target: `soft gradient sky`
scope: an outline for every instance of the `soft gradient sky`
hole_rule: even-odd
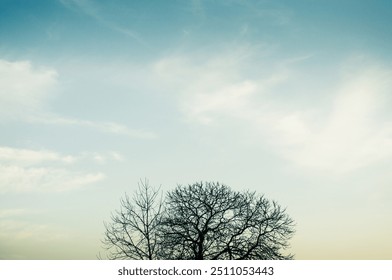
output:
[[[102,251],[103,223],[117,207],[124,192],[133,193],[140,178],[148,178],[150,183],[166,190],[197,181],[219,181],[239,190],[255,190],[280,203],[297,222],[297,232],[290,251],[299,259],[392,259],[392,103],[392,1],[349,0],[250,1],[244,0],[145,1],[51,0],[44,1],[0,0],[0,259],[94,259]]]

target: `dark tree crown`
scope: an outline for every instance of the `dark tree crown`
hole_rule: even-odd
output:
[[[146,214],[137,216],[138,222],[144,226],[132,227],[127,227],[127,213],[117,212],[112,219],[113,223],[111,227],[107,226],[106,243],[116,248],[123,247],[121,256],[132,258],[127,251],[135,251],[133,258],[142,259],[240,259],[292,259],[292,255],[285,255],[283,251],[289,247],[288,241],[294,235],[294,222],[275,201],[270,201],[254,192],[237,192],[222,184],[213,182],[202,182],[184,186],[179,186],[167,194],[163,210],[161,202],[158,211],[150,209],[156,201],[156,192],[152,192],[153,196],[150,204],[136,203],[137,208],[156,216],[146,219]],[[124,209],[134,217],[135,213],[135,208],[128,209],[125,205],[132,203],[126,199]],[[131,247],[142,244],[143,253],[137,253],[136,249]],[[119,235],[124,240],[128,238],[127,242],[118,242]],[[113,225],[120,226],[117,230],[113,230]],[[139,201],[136,196],[134,202]]]

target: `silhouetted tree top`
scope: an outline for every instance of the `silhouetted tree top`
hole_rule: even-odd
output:
[[[103,242],[104,246],[108,251],[108,259],[133,259],[148,260],[157,259],[158,239],[158,229],[160,225],[162,206],[162,200],[159,196],[159,189],[152,188],[147,180],[140,182],[138,189],[131,199],[127,194],[120,200],[121,208],[111,216],[112,223],[105,223],[106,230]]]
[[[162,234],[160,243],[159,252],[161,258],[174,259],[291,259],[292,255],[284,255],[281,251],[288,247],[288,241],[294,233],[294,222],[276,202],[271,202],[263,196],[258,196],[253,192],[235,192],[225,185],[207,182],[178,187],[167,195],[166,210],[161,222],[160,234]]]
[[[164,202],[157,203],[157,191],[139,192],[132,201],[128,199],[122,200],[123,208],[113,216],[111,226],[106,226],[106,237],[105,241],[109,248],[116,249],[119,253],[110,255],[114,258],[147,259],[251,259],[291,259],[293,255],[284,253],[289,246],[289,241],[294,233],[294,221],[286,214],[286,210],[274,201],[270,201],[262,195],[247,191],[242,192],[234,191],[228,186],[213,182],[201,182],[184,186],[178,185],[174,190],[167,193]],[[140,200],[142,193],[144,197],[152,195],[150,203],[144,198]],[[135,207],[144,214],[135,215]],[[134,248],[141,245],[142,250]]]

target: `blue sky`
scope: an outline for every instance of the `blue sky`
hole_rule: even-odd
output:
[[[392,3],[388,1],[202,1],[125,1],[71,0],[35,1],[1,0],[0,8],[0,259],[95,259],[100,250],[104,230],[103,223],[118,206],[120,197],[135,190],[140,179],[148,178],[151,184],[170,190],[177,185],[202,181],[219,181],[239,190],[252,189],[280,202],[297,222],[297,232],[290,249],[297,259],[391,259],[391,224],[392,146],[391,84],[392,80],[391,33]]]

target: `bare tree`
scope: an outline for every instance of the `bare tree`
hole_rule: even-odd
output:
[[[187,186],[179,186],[167,195],[166,210],[159,230],[161,238],[159,249],[159,258],[166,259],[291,259],[292,255],[285,255],[282,251],[289,246],[288,241],[294,233],[294,222],[276,202],[271,202],[262,196],[258,196],[253,192],[246,192],[242,193],[233,191],[227,186],[216,183],[197,183]]]
[[[224,259],[292,259],[292,254],[284,254],[289,245],[288,241],[294,235],[294,222],[277,203],[258,195],[254,192],[237,192],[224,185],[217,183],[197,183],[186,186],[179,186],[167,194],[164,206],[157,190],[153,188],[146,181],[140,183],[138,190],[131,200],[127,195],[121,201],[121,210],[115,212],[112,216],[112,223],[105,224],[106,230],[104,243],[109,251],[109,259],[209,259],[213,260]]]
[[[158,239],[158,228],[161,221],[162,199],[159,195],[159,189],[152,188],[146,180],[140,182],[138,190],[131,199],[126,193],[125,197],[120,200],[121,205],[121,209],[112,214],[111,223],[105,223],[106,230],[103,243],[108,252],[108,259],[138,259],[145,260],[157,259]]]

